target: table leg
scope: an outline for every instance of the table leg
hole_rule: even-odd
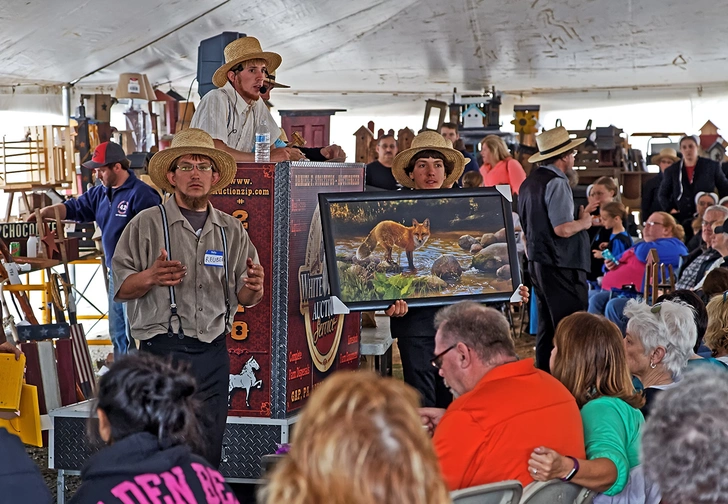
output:
[[[390,346],[383,355],[377,355],[374,360],[375,364],[375,369],[381,376],[390,377],[392,376],[392,346]]]
[[[57,479],[57,504],[65,504],[65,470],[58,470]]]

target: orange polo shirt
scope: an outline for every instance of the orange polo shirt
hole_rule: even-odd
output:
[[[510,185],[512,193],[518,194],[522,183],[526,178],[525,172],[521,164],[515,158],[510,157],[500,161],[494,166],[484,164],[480,168],[480,172],[483,177],[483,186],[488,187],[505,184]]]
[[[445,481],[451,491],[483,484],[507,480],[519,480],[525,486],[534,481],[528,470],[528,462],[534,447],[545,446],[563,454],[585,459],[585,448],[581,415],[574,398],[561,383],[550,375],[534,367],[533,358],[499,366],[487,373],[474,389],[454,400],[445,413],[435,431],[433,441]]]

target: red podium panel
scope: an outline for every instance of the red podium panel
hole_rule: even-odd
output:
[[[352,164],[300,162],[272,164],[240,163],[233,184],[210,197],[214,206],[240,219],[257,249],[266,274],[264,299],[252,309],[240,308],[235,316],[232,330],[227,340],[231,363],[229,416],[283,418],[301,408],[314,387],[336,369],[357,369],[359,360],[360,314],[334,315],[329,290],[317,194],[321,192],[361,191],[364,185],[364,164]]]

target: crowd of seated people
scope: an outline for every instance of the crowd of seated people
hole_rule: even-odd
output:
[[[690,438],[708,427],[696,424],[702,418],[717,423],[719,415],[689,404],[690,393],[699,406],[705,397],[728,399],[728,224],[728,208],[723,205],[728,185],[713,165],[694,155],[695,140],[688,136],[680,141],[682,157],[668,156],[652,206],[658,208],[645,217],[641,237],[629,234],[626,224],[628,216],[614,179],[602,177],[586,190],[594,211],[590,232],[592,261],[589,310],[564,317],[556,327],[548,373],[516,353],[507,319],[498,311],[470,301],[443,307],[434,317],[434,349],[430,362],[453,401],[445,408],[422,408],[422,397],[406,384],[364,372],[332,374],[312,393],[293,432],[291,450],[270,473],[258,496],[259,503],[448,503],[451,491],[515,478],[524,486],[558,478],[594,491],[596,503],[660,503],[690,502],[659,461],[677,461],[677,450],[697,450],[706,444]],[[100,381],[94,430],[106,446],[88,461],[82,473],[82,484],[71,502],[238,502],[223,476],[196,454],[205,452],[194,412],[202,406],[194,400],[195,382],[184,368],[145,354],[121,358]],[[518,193],[525,174],[498,136],[483,139],[483,167],[466,173],[461,185],[475,187],[506,182]],[[650,250],[656,250],[661,263],[670,264],[678,274],[676,289],[648,305],[643,299],[645,268]],[[721,502],[721,492],[709,493],[705,485],[721,488],[714,474],[695,476],[706,502]],[[26,478],[39,480],[39,474],[24,459],[13,466]],[[0,432],[0,449],[18,449],[17,442]],[[401,185],[418,187],[415,176],[397,178]],[[8,483],[14,501],[31,501]],[[36,484],[38,502],[47,502],[50,496]],[[682,407],[683,418],[671,410],[671,397]],[[709,392],[699,388],[703,384],[715,384]],[[686,243],[685,227],[694,237]],[[0,473],[0,482],[13,480]]]

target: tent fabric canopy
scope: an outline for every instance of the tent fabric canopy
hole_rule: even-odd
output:
[[[47,93],[58,93],[58,85],[73,83],[77,92],[110,91],[122,72],[146,73],[153,85],[172,85],[185,97],[196,72],[198,42],[226,31],[239,31],[258,38],[264,48],[284,56],[276,79],[292,85],[291,90],[276,90],[276,104],[304,103],[310,107],[326,103],[331,107],[356,108],[372,103],[421,103],[422,97],[448,96],[455,86],[462,92],[495,88],[512,94],[571,90],[648,88],[658,86],[684,90],[728,82],[727,32],[717,4],[703,0],[690,3],[660,0],[577,1],[571,0],[454,0],[447,2],[432,0],[298,0],[273,0],[263,3],[235,0],[127,0],[123,2],[76,0],[49,2],[37,1],[0,3],[0,98],[13,86],[39,85]]]

